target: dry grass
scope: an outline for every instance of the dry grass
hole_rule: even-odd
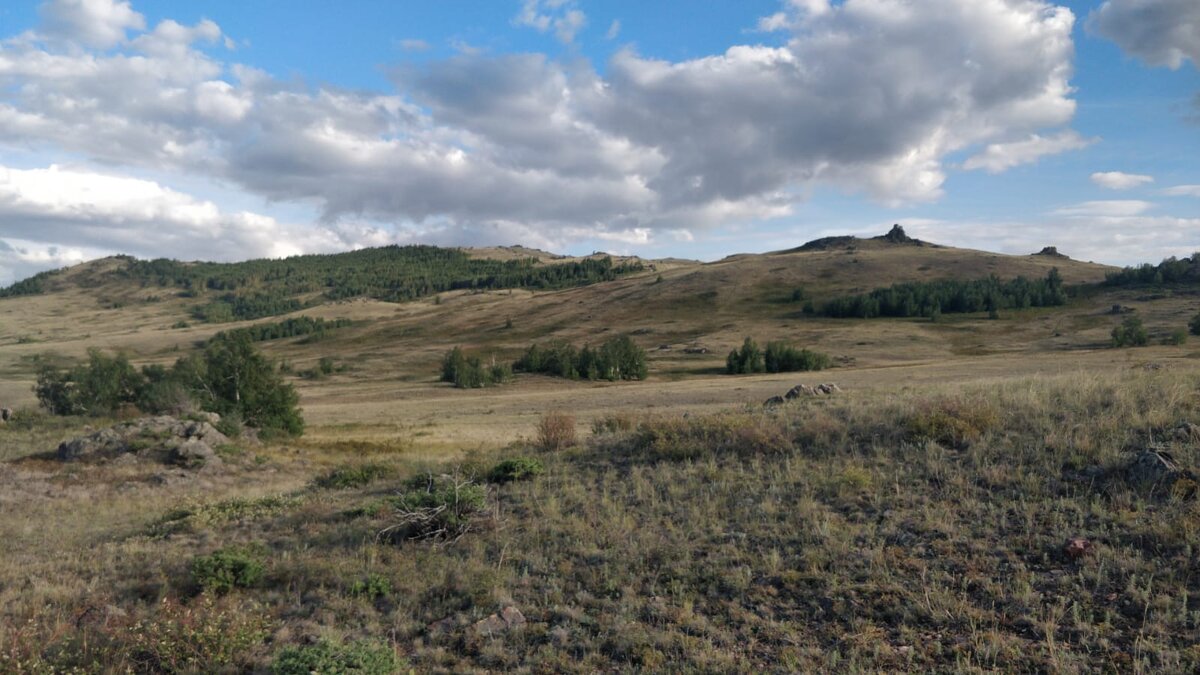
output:
[[[536,434],[536,444],[539,449],[548,452],[560,451],[573,446],[577,444],[576,425],[576,420],[574,416],[560,411],[551,411],[544,414],[538,422]]]
[[[930,387],[917,396],[896,388],[851,392],[837,399],[802,399],[772,411],[738,410],[709,414],[639,416],[628,431],[615,424],[577,449],[545,455],[542,476],[496,486],[486,515],[453,545],[379,541],[376,534],[396,522],[387,504],[415,484],[404,478],[453,469],[393,456],[400,476],[335,490],[303,486],[333,458],[281,448],[262,450],[266,463],[249,462],[191,487],[116,489],[100,476],[80,495],[67,489],[70,467],[17,465],[54,488],[5,517],[0,531],[51,517],[56,527],[8,539],[0,562],[0,653],[29,665],[148,669],[127,626],[140,623],[143,635],[177,635],[179,621],[208,622],[205,596],[190,597],[189,560],[221,548],[255,546],[266,552],[266,576],[256,589],[235,589],[220,601],[227,611],[213,629],[241,649],[204,656],[209,662],[262,667],[285,646],[313,640],[372,640],[392,646],[420,671],[507,670],[549,672],[676,669],[731,672],[796,671],[1079,671],[1181,672],[1200,668],[1200,591],[1194,551],[1200,546],[1200,503],[1140,494],[1122,482],[1119,471],[1133,451],[1161,441],[1185,465],[1200,466],[1200,447],[1172,432],[1182,422],[1200,422],[1196,376],[1126,369],[1115,372],[991,380],[971,386]],[[149,538],[140,534],[174,508],[182,490],[208,506],[186,528]],[[474,624],[513,605],[528,619],[520,628],[482,631]],[[1088,556],[1064,556],[1063,543],[1077,536],[1093,543]],[[269,509],[227,500],[252,484]],[[488,466],[498,454],[484,453],[468,463]]]

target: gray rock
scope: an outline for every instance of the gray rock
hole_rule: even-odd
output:
[[[495,635],[523,625],[528,621],[517,607],[510,606],[477,622],[473,626],[474,630],[481,635]]]
[[[780,396],[772,396],[763,403],[764,407],[771,407],[783,404],[786,400]]]
[[[169,457],[171,462],[185,468],[199,468],[219,464],[220,460],[215,453],[211,446],[202,441],[195,439],[189,439],[180,444],[171,451]]]
[[[786,400],[791,400],[802,396],[810,396],[814,394],[814,389],[810,386],[806,384],[799,384],[792,388],[785,395]]]
[[[0,422],[7,422],[13,419],[13,410],[10,408],[0,408]]]
[[[1167,451],[1150,449],[1139,453],[1125,469],[1125,477],[1128,483],[1138,491],[1148,495],[1164,496],[1170,494],[1176,483],[1183,479],[1194,480],[1190,472],[1180,466]]]

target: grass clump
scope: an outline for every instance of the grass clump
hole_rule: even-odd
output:
[[[361,487],[380,479],[388,477],[394,474],[394,467],[385,464],[371,463],[348,465],[337,467],[327,474],[316,479],[314,485],[321,488],[332,489],[341,489]]]
[[[749,415],[717,414],[692,417],[667,417],[643,421],[632,436],[629,452],[634,456],[651,461],[660,460],[674,461],[695,459],[703,457],[775,455],[792,450],[793,443],[784,426],[778,422]]]
[[[923,402],[904,420],[905,439],[914,443],[932,441],[949,448],[964,449],[981,438],[985,433],[999,425],[999,415],[994,407],[982,400],[941,399]]]
[[[397,657],[393,647],[373,641],[360,641],[338,645],[325,640],[314,644],[301,647],[287,647],[280,651],[271,666],[272,675],[309,675],[313,673],[336,675],[354,673],[364,675],[393,675],[405,664]]]
[[[544,467],[541,461],[535,458],[524,457],[503,460],[492,468],[487,475],[488,481],[495,483],[503,483],[527,479],[541,475],[544,471]]]
[[[263,497],[248,499],[237,498],[211,503],[173,509],[150,525],[148,535],[157,537],[229,523],[258,520],[278,515],[299,505],[302,501],[299,497],[291,495],[269,495]]]
[[[191,573],[194,583],[205,591],[219,594],[228,592],[235,588],[251,588],[258,584],[265,575],[266,569],[261,556],[257,551],[248,548],[234,547],[217,550],[211,554],[194,558],[191,564]]]
[[[559,451],[577,445],[576,426],[576,418],[572,415],[558,411],[552,411],[544,414],[539,420],[536,431],[536,444],[539,449],[549,452]]]
[[[179,673],[242,672],[252,665],[252,653],[268,636],[269,622],[262,611],[255,605],[242,606],[205,595],[188,605],[168,598],[160,603],[156,616],[151,620],[137,621],[130,626],[114,626],[112,641],[106,645],[100,661],[106,664],[105,672],[117,672],[118,668],[107,669],[122,662],[129,668],[128,672]],[[88,669],[68,672],[101,672]]]

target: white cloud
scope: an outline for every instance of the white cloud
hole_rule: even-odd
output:
[[[1181,196],[1200,197],[1200,185],[1180,185],[1161,190],[1161,194],[1168,196]]]
[[[1200,65],[1200,3],[1195,0],[1107,0],[1090,14],[1088,25],[1090,29],[1113,41],[1126,53],[1152,66],[1165,66],[1177,70],[1185,60],[1190,60],[1194,66]]]
[[[1091,174],[1090,178],[1092,182],[1101,187],[1113,190],[1127,190],[1154,182],[1154,178],[1148,175],[1132,174],[1116,171],[1109,172],[1098,172]]]
[[[620,20],[613,20],[605,34],[605,39],[610,40],[614,40],[619,36],[621,29],[621,24]]]
[[[128,30],[139,30],[145,27],[144,16],[133,10],[128,0],[48,0],[39,9],[42,19],[42,33],[49,38],[101,49],[113,47],[124,40]]]
[[[412,52],[420,52],[429,50],[431,46],[427,41],[413,38],[408,38],[399,40],[398,45],[403,51]]]
[[[967,170],[983,169],[990,173],[1000,173],[1018,165],[1035,162],[1041,157],[1084,148],[1095,142],[1095,139],[1085,139],[1074,131],[1065,131],[1049,137],[1033,134],[1023,140],[990,144],[982,152],[967,159],[963,165]]]
[[[615,55],[603,75],[583,60],[556,62],[540,54],[484,55],[473,50],[448,59],[404,66],[393,73],[394,90],[377,92],[308,86],[223,60],[207,47],[228,38],[211,20],[187,26],[166,19],[147,32],[129,16],[106,25],[121,27],[103,50],[89,49],[86,37],[43,39],[33,35],[0,42],[0,147],[44,152],[104,167],[113,178],[132,173],[156,176],[156,187],[167,191],[173,176],[217,183],[251,196],[318,212],[321,220],[306,229],[245,219],[220,206],[208,227],[232,238],[205,248],[172,249],[163,238],[146,240],[158,255],[184,250],[217,258],[271,251],[228,233],[264,230],[271,239],[313,248],[420,235],[446,244],[512,237],[503,243],[568,243],[578,237],[635,237],[777,218],[794,213],[797,201],[817,184],[868,195],[885,204],[903,204],[938,199],[948,171],[947,157],[987,148],[969,164],[995,171],[1048,154],[1081,147],[1088,142],[1066,128],[1073,117],[1071,11],[1036,0],[925,0],[917,7],[904,0],[813,1],[788,3],[792,34],[780,47],[734,45],[721,54],[681,61],[657,60],[626,50]],[[17,194],[61,225],[72,211],[116,226],[92,229],[89,241],[112,249],[139,244],[130,232],[150,221],[98,210],[104,202],[34,201],[25,188]],[[527,1],[513,22],[574,39],[583,20],[572,0]],[[205,209],[205,201],[154,193],[142,208],[162,209]],[[383,230],[346,223],[394,223]],[[79,231],[63,226],[53,232],[72,237]]]
[[[586,25],[586,15],[576,7],[573,0],[524,0],[520,11],[513,20],[516,25],[529,27],[543,33],[553,30],[557,38],[564,44],[569,44]]]
[[[1099,218],[1139,216],[1154,207],[1153,203],[1140,200],[1098,200],[1085,202],[1053,211],[1053,215],[1077,218]]]

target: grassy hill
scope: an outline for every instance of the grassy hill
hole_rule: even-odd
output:
[[[1150,489],[1129,477],[1128,466],[1148,447],[1166,451],[1187,471],[1200,466],[1199,347],[1160,342],[1200,311],[1200,293],[1182,265],[1179,279],[1156,283],[1153,270],[1104,284],[1117,270],[1048,253],[1012,257],[889,236],[830,238],[776,253],[734,256],[710,263],[612,258],[612,278],[580,264],[607,257],[568,258],[521,248],[464,250],[442,281],[466,286],[399,296],[330,293],[330,269],[349,264],[353,278],[399,280],[412,289],[423,274],[388,267],[388,251],[309,261],[253,264],[159,263],[162,279],[129,258],[108,258],[45,275],[0,302],[0,406],[17,407],[18,418],[0,432],[0,672],[252,672],[304,657],[378,659],[382,649],[420,672],[577,672],[679,669],[722,672],[1088,670],[1183,672],[1200,668],[1197,571],[1192,553],[1200,546],[1200,512],[1193,488]],[[256,346],[287,365],[308,425],[304,436],[258,444],[242,438],[221,449],[222,464],[192,471],[144,462],[63,463],[53,457],[58,443],[116,420],[40,416],[31,389],[39,363],[79,361],[90,347],[126,352],[135,364],[170,364],[222,331],[280,324],[257,332]],[[803,312],[804,305],[908,282],[1046,276],[1054,267],[1071,292],[1067,305],[924,318],[832,319]],[[558,339],[594,345],[624,332],[649,352],[646,381],[607,383],[522,375],[504,386],[464,391],[438,381],[442,356],[455,345],[488,359],[513,361],[530,343]],[[724,375],[725,354],[747,338],[789,342],[830,354],[836,367],[817,373]],[[210,323],[197,319],[197,309],[232,293],[296,300],[301,309],[259,319]],[[454,536],[414,540],[414,518],[454,494]],[[1152,339],[1146,348],[1112,349],[1109,331],[1129,317],[1141,318]],[[842,393],[763,407],[763,401],[802,383],[836,382]],[[247,565],[253,580],[218,593],[203,575],[224,561]],[[540,437],[547,419],[578,438],[552,451]],[[476,271],[498,269],[535,274],[481,285]],[[511,482],[511,467],[542,467]],[[580,275],[537,272],[573,264]],[[1084,555],[1068,549],[1072,539],[1087,541]]]

